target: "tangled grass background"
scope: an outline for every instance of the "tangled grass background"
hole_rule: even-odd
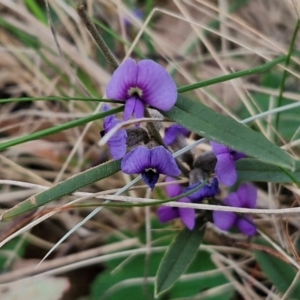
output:
[[[94,195],[111,195],[131,181],[133,177],[119,172],[49,204],[44,208],[1,223],[0,276],[0,295],[9,299],[16,293],[19,298],[30,299],[33,292],[36,299],[121,299],[153,299],[154,277],[162,256],[176,232],[183,227],[179,221],[167,226],[158,223],[154,207],[105,208],[79,228],[62,243],[56,247],[46,260],[36,268],[38,264],[60,239],[92,211],[97,200]],[[87,11],[112,51],[120,62],[128,56],[138,59],[150,58],[162,64],[173,77],[179,87],[259,66],[279,56],[288,54],[292,46],[295,51],[300,47],[297,31],[299,8],[298,1],[281,0],[159,1],[116,1],[86,0]],[[0,146],[10,140],[81,118],[90,116],[98,110],[99,103],[92,101],[93,97],[102,97],[113,72],[86,29],[76,11],[79,2],[63,0],[34,1],[28,0],[0,0]],[[293,299],[299,288],[299,217],[297,213],[299,189],[296,184],[258,183],[258,208],[265,209],[263,213],[255,215],[255,221],[262,230],[259,234],[269,241],[270,245],[260,245],[234,233],[224,235],[211,226],[207,228],[201,248],[193,263],[174,288],[159,299],[219,299],[220,295],[225,299]],[[0,205],[3,212],[33,195],[109,159],[107,146],[98,147],[102,119],[63,130],[4,149],[0,154]],[[299,101],[299,56],[296,52],[289,61],[263,72],[189,91],[188,96],[239,121],[266,111],[265,119],[253,119],[251,127],[299,158],[299,107],[281,113],[276,126],[276,114],[266,114],[270,110],[277,107],[280,98],[282,107]],[[126,196],[133,198],[164,198],[165,192],[162,181],[153,194],[143,185],[131,187]],[[92,200],[84,206],[70,205],[70,201],[82,197]],[[208,149],[208,145],[200,144],[195,151],[199,153]],[[271,214],[285,207],[288,214]],[[191,135],[189,144],[199,137]],[[7,98],[19,100],[3,102]]]

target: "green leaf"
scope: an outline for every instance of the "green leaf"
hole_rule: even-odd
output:
[[[58,184],[47,190],[36,195],[32,196],[19,204],[10,209],[5,211],[1,216],[0,219],[4,220],[15,217],[28,211],[35,209],[40,206],[44,205],[63,196],[68,195],[74,192],[79,189],[102,179],[108,177],[112,175],[120,170],[121,160],[117,160],[115,161],[110,161],[100,165],[87,170],[72,177]]]
[[[205,230],[205,224],[203,218],[198,218],[196,224],[195,229],[191,231],[185,227],[175,238],[170,245],[163,258],[160,264],[159,268],[157,272],[155,286],[155,291],[156,297],[172,287],[188,267],[196,255],[200,245],[202,241]]]
[[[162,114],[192,131],[197,133],[202,136],[214,141],[224,144],[229,147],[238,151],[246,153],[247,155],[268,163],[286,168],[292,169],[295,162],[291,156],[268,140],[261,134],[241,124],[229,117],[218,113],[206,106],[183,96],[179,95],[175,106],[170,111],[162,112]]]
[[[294,172],[290,172],[291,177],[286,174],[288,173],[283,172],[282,169],[276,166],[256,160],[256,159],[247,158],[245,159],[241,159],[236,162],[236,168],[238,172],[238,176],[239,180],[244,181],[268,182],[283,183],[287,183],[300,182],[300,163],[296,161],[296,167]]]
[[[254,255],[259,265],[263,272],[269,280],[281,293],[285,293],[292,283],[294,279],[297,274],[296,268],[290,265],[276,257],[266,252],[260,251],[254,251]],[[300,291],[300,284],[299,280],[298,280],[291,291],[286,299],[299,299]],[[255,243],[270,246],[267,242],[259,238],[255,240]]]

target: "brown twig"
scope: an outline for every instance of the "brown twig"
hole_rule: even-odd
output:
[[[118,68],[119,64],[117,60],[97,30],[93,22],[91,21],[86,12],[86,6],[82,1],[77,7],[77,11],[81,19],[92,36],[105,57],[114,70]]]

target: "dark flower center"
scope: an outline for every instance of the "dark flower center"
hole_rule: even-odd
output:
[[[141,175],[144,181],[151,189],[152,191],[154,188],[156,183],[157,183],[159,176],[159,174],[155,171],[151,169],[149,169],[144,172],[141,173]]]

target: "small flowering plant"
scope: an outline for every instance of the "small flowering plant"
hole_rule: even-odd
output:
[[[231,283],[224,277],[224,287],[233,289],[231,295],[221,296],[227,299],[250,297],[240,288],[233,290],[245,282],[246,292],[253,286],[251,297],[260,298],[264,295],[275,299],[281,293],[284,298],[298,299],[300,291],[297,282],[298,263],[286,248],[288,244],[282,237],[282,232],[293,236],[298,232],[297,218],[292,219],[285,233],[279,225],[275,231],[264,223],[272,224],[265,215],[274,212],[263,196],[268,194],[268,203],[276,199],[276,204],[285,206],[285,211],[293,212],[294,194],[299,194],[300,170],[297,130],[288,138],[281,127],[293,128],[281,117],[281,110],[296,109],[297,102],[287,107],[283,96],[290,94],[297,98],[297,88],[293,86],[292,93],[284,93],[285,79],[293,74],[285,71],[282,77],[274,109],[243,120],[243,124],[203,104],[195,91],[209,85],[213,85],[245,75],[271,72],[278,63],[284,64],[287,71],[290,60],[297,64],[298,60],[290,57],[299,55],[292,51],[294,44],[290,45],[287,55],[272,58],[278,47],[268,56],[268,62],[255,66],[262,58],[250,62],[251,68],[200,82],[180,83],[189,78],[191,65],[197,76],[206,60],[196,58],[197,51],[193,51],[187,60],[174,46],[169,54],[154,53],[158,38],[142,46],[141,50],[151,44],[151,52],[157,60],[126,58],[121,65],[107,49],[103,51],[113,69],[111,78],[105,88],[106,98],[101,98],[92,90],[94,97],[88,100],[101,102],[102,109],[93,111],[90,115],[35,132],[30,131],[26,136],[7,137],[6,124],[1,128],[3,135],[0,144],[0,150],[5,151],[4,167],[11,166],[10,158],[21,159],[23,173],[27,176],[23,182],[19,181],[20,174],[16,174],[20,168],[14,168],[14,172],[2,172],[5,179],[1,179],[1,195],[3,199],[11,188],[12,195],[24,195],[18,189],[22,186],[40,188],[35,182],[46,182],[47,186],[40,192],[7,209],[8,201],[1,210],[1,222],[31,211],[28,218],[36,223],[50,212],[48,207],[46,213],[37,208],[69,195],[76,197],[89,188],[89,193],[76,200],[99,199],[105,194],[103,203],[84,203],[83,206],[98,207],[58,242],[63,241],[86,221],[95,216],[105,207],[152,206],[144,211],[137,209],[122,224],[126,227],[127,223],[146,220],[147,243],[143,244],[142,239],[130,239],[129,243],[118,243],[117,247],[127,247],[122,255],[135,259],[140,253],[145,254],[139,266],[156,260],[148,259],[159,253],[161,262],[156,270],[154,295],[149,294],[148,283],[144,270],[132,281],[118,282],[118,289],[136,283],[146,291],[146,298],[168,299],[199,298],[211,295],[207,282],[203,283],[199,278],[206,278],[202,264],[215,266],[211,254],[215,255],[219,263],[226,265],[218,270],[218,276],[225,268],[228,275],[232,266],[226,258],[239,257],[241,272],[233,270],[237,285]],[[50,171],[33,174],[30,160],[30,171],[24,173],[22,152],[26,147],[22,147],[15,153],[8,148],[68,129],[95,121],[99,121],[91,126],[97,129],[97,135],[90,134],[84,140],[85,129],[77,140],[84,143],[82,149],[92,149],[80,154],[89,154],[96,149],[100,165],[93,164],[80,172],[74,175],[70,167],[64,181],[59,180],[63,172],[54,179]],[[91,139],[98,135],[100,121],[103,127],[101,134],[107,142],[112,159],[104,162],[98,147],[91,147]],[[174,295],[172,285],[179,283],[175,290],[184,292],[190,289],[183,285],[194,276],[187,276],[178,281],[179,277],[192,269],[197,271],[196,295]],[[82,94],[66,97],[66,76],[58,76],[54,82],[63,82],[63,86],[55,89],[55,99],[63,100],[82,101]],[[5,112],[12,110],[11,102],[23,101],[28,99],[0,99]],[[273,115],[272,122],[261,121],[262,126],[249,127],[247,123]],[[276,247],[268,245],[260,246],[258,236],[264,240],[267,235]],[[64,213],[69,209],[79,208],[80,204],[72,202],[61,208]],[[231,255],[224,259],[227,254],[221,246],[223,240],[228,247],[234,248]],[[172,65],[172,76],[163,65],[166,57]],[[284,203],[279,196],[281,183],[289,192],[284,194]],[[29,99],[33,106],[36,100],[53,100],[53,96]],[[128,227],[132,236],[141,223]],[[25,230],[14,224],[10,228],[9,232]],[[78,9],[82,18],[85,5],[81,3]],[[87,22],[87,27],[93,35],[93,22]],[[270,128],[277,135],[263,136]],[[297,112],[292,124],[299,128]],[[160,229],[159,239],[152,239],[157,232],[151,229]],[[108,194],[125,182],[115,195]],[[192,268],[188,268],[194,258],[200,258]],[[157,228],[151,228],[151,217],[156,221]],[[39,90],[33,84],[33,89],[26,88],[26,93]],[[247,247],[246,254],[238,251],[240,246]],[[82,60],[78,60],[80,72],[84,70]],[[81,156],[88,162],[96,155],[92,156]],[[300,26],[297,22],[293,44]],[[28,83],[15,90],[21,93]],[[166,237],[172,236],[172,242],[164,242]],[[274,258],[284,257],[279,265]],[[59,213],[60,207],[56,205],[53,213]],[[0,242],[4,245],[14,234]],[[109,297],[113,291],[109,289],[104,296]],[[13,185],[9,190],[2,187],[7,184]],[[268,284],[262,288],[261,277]],[[255,265],[255,271],[244,276]],[[7,32],[13,29],[4,24]],[[106,272],[105,281],[112,274]],[[278,285],[275,278],[283,278]],[[53,74],[46,69],[42,74]],[[119,16],[121,26],[125,19]],[[39,85],[49,80],[39,80]],[[223,289],[216,285],[214,291]],[[209,64],[216,66],[209,57]],[[13,179],[5,180],[12,173]],[[59,99],[59,91],[65,92]],[[28,184],[28,178],[36,181]],[[45,86],[42,97],[49,87]],[[60,182],[51,184],[50,179]],[[122,266],[126,269],[127,258]],[[132,270],[140,269],[133,264]],[[194,98],[189,100],[186,92]],[[268,130],[257,131],[268,126]],[[69,158],[76,152],[71,150]],[[107,227],[111,234],[111,223]],[[117,218],[122,217],[119,209]],[[172,60],[178,54],[180,59]],[[213,94],[213,87],[207,94]],[[258,187],[264,191],[258,194]],[[264,205],[268,210],[260,210]],[[90,81],[82,80],[83,85]],[[151,277],[154,271],[149,268]],[[89,20],[86,15],[82,21]],[[234,230],[240,231],[237,236]],[[168,295],[160,295],[167,291]]]

